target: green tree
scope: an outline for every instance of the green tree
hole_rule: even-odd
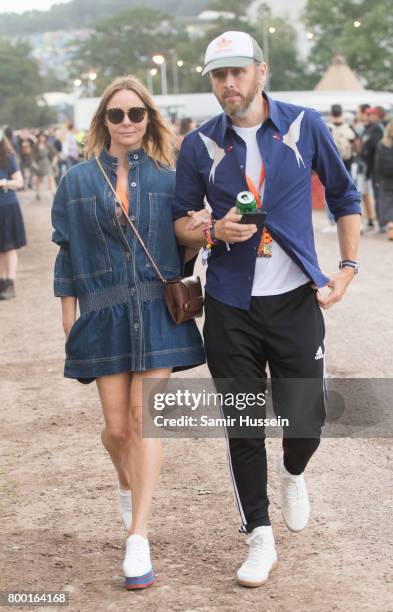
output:
[[[307,27],[315,34],[313,46],[310,55],[314,68],[315,82],[319,79],[330,62],[334,54],[339,53],[343,55],[352,69],[365,80],[367,86],[371,89],[392,89],[393,45],[393,16],[391,0],[336,0],[332,2],[328,0],[308,0],[304,13],[303,20]],[[360,22],[360,27],[354,27],[354,21]]]
[[[73,73],[75,77],[94,68],[98,72],[97,89],[99,93],[116,76],[133,73],[146,82],[146,71],[154,66],[152,59],[153,54],[162,54],[169,58],[172,52],[181,41],[187,40],[186,34],[178,31],[170,18],[159,12],[143,8],[136,8],[121,13],[110,19],[98,22],[90,38],[79,46],[74,56]]]
[[[16,128],[25,126],[32,127],[44,126],[54,121],[53,112],[45,104],[41,97],[43,92],[41,79],[36,60],[30,57],[30,47],[24,43],[14,45],[7,41],[0,39],[0,125],[6,124]]]
[[[274,16],[269,6],[263,3],[260,7],[258,17],[254,26],[257,33],[255,37],[261,44],[262,48],[268,44],[269,84],[269,89],[274,91],[305,90],[309,89],[313,76],[309,73],[307,63],[300,57],[297,45],[297,33],[293,26],[285,19],[281,17]],[[274,33],[269,33],[269,28],[276,28]]]
[[[167,61],[168,91],[173,93],[173,66],[176,59],[181,59],[185,64],[178,70],[180,91],[184,93],[207,92],[211,90],[210,80],[196,71],[196,66],[203,65],[205,50],[211,40],[226,30],[243,30],[249,32],[263,46],[263,34],[266,24],[273,25],[277,28],[277,32],[269,37],[270,46],[269,61],[271,70],[270,89],[282,90],[291,89],[308,89],[309,77],[305,65],[299,58],[296,47],[296,34],[292,26],[283,19],[273,18],[269,8],[264,6],[256,23],[250,23],[244,16],[245,9],[250,2],[244,1],[242,11],[233,18],[221,18],[210,25],[207,30],[198,37],[190,37],[183,20],[174,20],[161,13],[144,8],[137,8],[121,13],[110,19],[97,23],[91,37],[79,46],[75,54],[73,64],[73,76],[78,77],[93,69],[97,71],[99,76],[96,83],[96,93],[100,94],[105,86],[116,76],[132,73],[138,75],[146,84],[148,71],[153,67],[152,56],[157,53],[164,55]],[[154,81],[154,93],[161,92],[158,75]],[[221,8],[221,0],[214,4]]]
[[[253,0],[211,0],[209,4],[209,9],[212,10],[226,12],[232,12],[237,18],[241,17],[245,15],[248,8],[252,4]]]
[[[54,69],[49,69],[42,77],[41,82],[42,80],[42,90],[45,92],[64,92],[68,91],[69,87],[69,83],[58,78]]]
[[[120,12],[142,5],[147,8],[158,10],[174,15],[196,15],[207,7],[208,0],[160,0],[133,0],[73,0],[56,4],[46,11],[37,10],[25,12],[21,15],[9,12],[1,15],[0,26],[0,36],[18,36],[49,31],[78,29],[82,27],[92,27],[97,20],[111,17]]]

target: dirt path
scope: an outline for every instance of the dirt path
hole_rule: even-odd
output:
[[[70,590],[71,611],[212,611],[252,610],[272,612],[393,611],[392,593],[392,440],[380,439],[324,439],[307,472],[313,513],[308,529],[299,534],[291,534],[282,522],[278,502],[278,484],[272,469],[280,446],[277,438],[268,441],[272,522],[277,544],[279,566],[265,586],[255,590],[238,587],[233,577],[236,569],[246,552],[228,476],[224,440],[166,440],[163,475],[157,492],[151,526],[151,546],[158,580],[153,588],[143,593],[128,593],[122,587],[121,566],[125,534],[116,512],[116,485],[113,469],[99,441],[102,419],[95,386],[86,387],[62,377],[63,343],[58,300],[52,297],[52,270],[56,249],[50,242],[49,200],[38,205],[25,195],[23,205],[30,245],[21,252],[17,300],[0,303],[0,396],[2,417],[0,518],[1,524],[1,565],[0,590]],[[344,376],[392,377],[393,246],[380,237],[366,235],[362,247],[362,271],[344,302],[326,314],[328,372]],[[338,257],[336,237],[316,232],[322,268],[328,273],[334,271]],[[326,222],[323,213],[316,215],[317,228]],[[208,376],[207,368],[201,368],[192,375]]]

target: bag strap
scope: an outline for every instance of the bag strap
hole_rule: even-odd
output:
[[[128,215],[124,206],[121,200],[118,196],[105,171],[97,156],[95,159],[105,179],[114,195],[116,201],[118,201],[123,211],[124,215],[136,236],[142,247],[146,255],[150,261],[158,276],[161,281],[165,284],[167,284],[167,280],[164,278],[155,262],[151,256],[134,224],[132,222]]]

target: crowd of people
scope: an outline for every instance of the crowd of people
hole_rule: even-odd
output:
[[[33,190],[37,201],[41,200],[42,190],[47,189],[54,195],[61,178],[71,166],[82,160],[83,134],[77,132],[70,122],[67,126],[59,128],[49,128],[45,130],[34,130],[23,128],[15,132],[10,126],[0,130],[0,300],[15,298],[15,283],[18,261],[17,250],[26,245],[25,229],[17,192],[22,191]]]
[[[365,221],[362,231],[375,231],[377,223],[379,233],[387,234],[388,240],[393,240],[393,120],[387,118],[385,109],[379,106],[372,107],[368,104],[362,104],[358,109],[355,117],[346,115],[340,104],[334,104],[331,109],[328,124],[345,166],[353,178],[358,189],[362,195],[363,210]],[[330,224],[325,231],[335,231],[336,227],[333,219],[328,211]]]
[[[59,127],[50,127],[44,130],[32,130],[24,128],[14,132],[10,127],[5,129],[5,133],[18,159],[23,177],[23,190],[35,190],[37,200],[41,200],[41,193],[45,186],[54,194],[61,178],[70,167],[83,159],[83,146],[84,132],[78,132],[70,122],[65,126]]]

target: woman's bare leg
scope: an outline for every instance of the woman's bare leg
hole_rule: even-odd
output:
[[[0,254],[0,279],[6,279],[6,263],[5,254],[6,253],[2,252]]]
[[[162,368],[139,373],[133,373],[131,385],[130,407],[131,411],[131,443],[129,453],[129,472],[131,479],[131,487],[133,504],[132,523],[128,535],[136,534],[146,537],[147,533],[147,524],[150,512],[155,487],[159,477],[162,452],[160,438],[142,438],[142,382],[148,378],[157,379],[168,379],[172,370],[168,368]]]
[[[118,475],[120,488],[125,489],[131,489],[130,484],[128,460],[131,438],[130,393],[132,374],[129,372],[121,372],[123,373],[99,377],[96,381],[99,394],[103,410],[105,426],[101,434],[102,443],[108,452]]]
[[[18,261],[17,250],[14,249],[3,253],[4,259],[5,278],[15,281],[16,277]]]

